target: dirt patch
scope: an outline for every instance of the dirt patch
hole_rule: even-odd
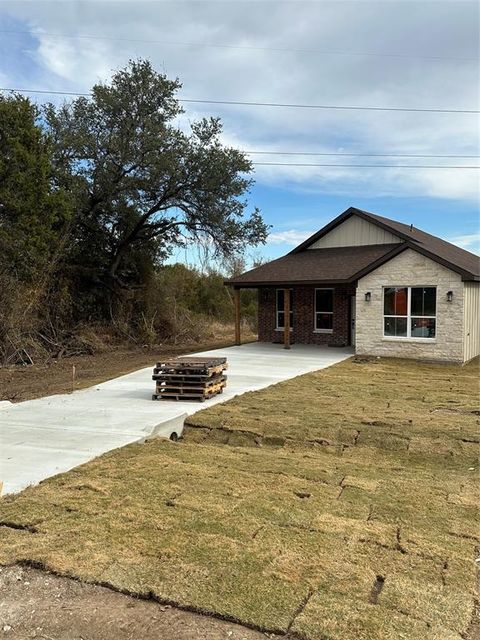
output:
[[[476,601],[475,609],[471,624],[465,636],[465,640],[480,640],[480,602]],[[480,590],[480,583],[479,585],[479,592]]]
[[[52,361],[48,363],[23,366],[0,367],[0,401],[19,402],[35,398],[56,394],[66,393],[91,386],[154,364],[158,358],[191,352],[231,346],[233,337],[224,340],[205,344],[194,344],[171,346],[167,345],[130,349],[118,349],[91,355],[79,356]]]
[[[81,638],[92,640],[174,640],[265,640],[265,635],[238,625],[132,597],[114,592],[106,588],[87,584],[66,578],[62,578],[33,569],[15,566],[0,568],[0,637],[10,640],[23,640],[28,638],[74,640]]]
[[[476,555],[477,582],[477,586],[476,591],[477,597],[475,601],[475,604],[471,622],[469,627],[465,635],[464,640],[480,640],[480,546],[476,548],[475,557]]]

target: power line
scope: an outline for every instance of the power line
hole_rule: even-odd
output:
[[[263,102],[231,101],[210,100],[200,99],[180,99],[179,102],[190,103],[219,104],[238,106],[251,106],[272,107],[295,108],[307,109],[328,110],[382,111],[403,112],[449,113],[466,114],[479,114],[479,110],[441,109],[419,108],[389,107],[358,106],[332,105],[320,105],[306,104],[284,103]]]
[[[252,151],[244,150],[242,151],[248,155],[281,155],[310,156],[358,157],[370,157],[423,158],[443,158],[448,159],[457,158],[461,159],[474,158],[480,158],[480,155],[465,155],[443,154],[398,154],[376,153],[359,153],[337,152],[310,152],[288,151]]]
[[[465,61],[477,61],[476,57],[462,57],[413,55],[406,53],[372,52],[346,51],[309,48],[267,47],[243,45],[244,46],[219,43],[201,43],[166,40],[142,39],[115,37],[115,36],[76,34],[64,34],[30,30],[0,30],[0,33],[32,35],[60,38],[100,40],[137,43],[138,44],[160,44],[170,46],[178,46],[212,48],[259,51],[286,52],[328,55],[378,57],[442,60]]]
[[[411,158],[460,158],[464,159],[471,158],[479,158],[480,156],[476,155],[434,154],[394,154],[364,153],[322,152],[262,151],[255,150],[249,151],[242,151],[248,155],[299,155],[303,156],[348,157],[388,157]],[[474,169],[479,167],[464,166],[442,166],[404,165],[360,165],[320,164],[292,163],[271,163],[255,162],[256,165],[284,166],[332,166],[349,167],[353,166],[360,167],[373,167],[426,168],[457,168]],[[4,88],[0,87],[0,91],[6,91],[60,95],[83,96],[91,96],[91,93],[87,93],[56,91]],[[462,111],[461,113],[479,113],[470,111],[466,112]],[[251,104],[249,103],[240,103],[243,104]]]
[[[45,94],[50,95],[60,95],[86,97],[91,97],[92,94],[90,92],[86,93],[69,91],[46,90],[26,89],[10,88],[6,88],[0,87],[0,91],[7,91],[21,93]]]
[[[264,162],[253,162],[252,164],[256,166],[274,166],[297,167],[329,167],[352,168],[398,168],[407,169],[411,168],[422,169],[480,169],[480,165],[476,166],[450,165],[405,165],[383,164],[339,164],[325,163],[321,164],[305,163],[286,163]]]
[[[390,112],[412,112],[470,114],[479,114],[480,110],[443,109],[421,108],[389,107],[365,106],[327,105],[284,103],[264,102],[242,101],[232,101],[197,99],[191,99],[179,98],[178,101],[184,103],[216,104],[220,105],[268,107],[295,108],[325,110],[385,111]],[[90,96],[92,93],[70,92],[66,91],[5,88],[0,87],[0,91],[11,91],[21,93],[27,93],[57,95],[82,96]]]

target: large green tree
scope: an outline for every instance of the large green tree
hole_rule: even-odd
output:
[[[217,254],[229,255],[241,252],[245,246],[264,242],[268,230],[257,209],[245,216],[246,205],[245,197],[251,184],[252,163],[239,151],[221,144],[221,122],[217,119],[204,119],[182,128],[178,120],[182,110],[176,95],[181,83],[156,72],[148,61],[130,61],[126,68],[115,73],[108,84],[98,84],[93,87],[91,98],[79,98],[59,108],[51,105],[46,109],[46,120],[56,146],[55,161],[59,177],[63,176],[64,186],[74,193],[77,205],[75,234],[71,247],[70,264],[78,266],[83,275],[114,291],[141,284],[149,265],[162,260],[174,246],[207,239]]]
[[[31,336],[51,325],[52,317],[50,310],[59,306],[52,304],[52,298],[58,299],[58,280],[56,276],[68,238],[71,210],[69,195],[56,183],[52,160],[52,144],[45,129],[40,123],[38,110],[28,99],[19,95],[0,96],[0,362],[31,362],[30,351]]]
[[[37,108],[25,97],[18,95],[0,96],[0,273],[22,283],[35,284],[43,277],[45,269],[52,264],[52,257],[56,252],[70,214],[68,199],[64,191],[55,184],[51,159],[51,142],[38,121],[39,114]]]

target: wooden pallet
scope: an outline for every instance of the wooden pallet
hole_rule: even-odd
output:
[[[166,382],[174,384],[183,382],[187,383],[204,384],[210,384],[221,379],[228,379],[224,372],[220,372],[212,375],[197,375],[161,373],[153,374],[151,378],[157,382]]]
[[[226,358],[201,358],[181,357],[163,361],[158,363],[154,369],[154,375],[183,375],[202,376],[209,377],[216,374],[220,374],[228,368]]]
[[[197,400],[201,402],[223,392],[226,383],[224,382],[205,388],[200,388],[194,389],[190,388],[186,389],[178,389],[166,387],[157,388],[155,393],[151,396],[153,400]]]
[[[189,356],[180,356],[173,358],[169,359],[162,362],[166,364],[170,364],[172,366],[183,366],[193,368],[205,367],[211,366],[215,366],[223,364],[227,364],[227,357],[211,357]]]
[[[227,379],[224,373],[228,366],[225,358],[191,357],[180,357],[158,362],[151,377],[156,383],[156,388],[152,398],[156,400],[161,399],[175,400],[190,399],[196,399],[202,402],[215,395],[223,392]]]
[[[155,366],[153,376],[163,375],[173,375],[194,376],[207,378],[216,375],[223,373],[226,369],[225,365],[221,365],[214,367],[209,367],[205,369],[172,368],[162,367],[156,367]]]
[[[218,373],[213,375],[205,374],[199,374],[177,373],[164,372],[158,371],[155,367],[152,377],[153,380],[169,380],[176,381],[189,380],[193,380],[197,381],[201,383],[210,381],[223,374],[223,372]]]
[[[225,386],[226,384],[226,376],[217,376],[204,381],[188,380],[174,380],[170,379],[164,380],[156,378],[156,386],[157,390],[162,389],[188,390],[205,390],[218,385]]]

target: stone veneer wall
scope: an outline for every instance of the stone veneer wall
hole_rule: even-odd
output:
[[[314,304],[315,288],[322,288],[323,284],[314,286],[300,286],[292,288],[294,326],[291,332],[291,343],[344,346],[349,343],[350,309],[351,298],[355,293],[355,287],[336,287],[334,291],[333,312],[333,333],[318,333],[314,331]],[[264,288],[258,290],[258,339],[262,342],[283,342],[284,335],[282,330],[276,330],[276,288]]]
[[[464,284],[458,274],[420,254],[412,250],[408,249],[366,276],[359,280],[357,290],[356,353],[362,355],[384,356],[454,362],[464,362]],[[437,286],[437,324],[435,341],[427,342],[420,339],[383,338],[383,287],[398,286],[430,286]],[[451,303],[447,302],[447,291],[453,291],[454,297]],[[365,301],[365,292],[371,292],[372,298],[370,303]]]

